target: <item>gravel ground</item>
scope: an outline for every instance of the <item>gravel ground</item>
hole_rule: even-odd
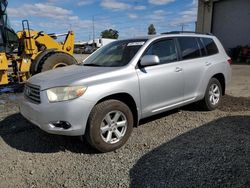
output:
[[[134,187],[233,187],[250,187],[250,97],[235,97],[227,95],[223,98],[223,104],[219,109],[212,112],[200,111],[198,107],[194,104],[141,121],[140,126],[134,129],[132,135],[126,145],[117,151],[103,154],[98,153],[85,142],[81,142],[78,137],[67,137],[47,134],[25,120],[19,113],[17,103],[19,94],[1,94],[0,99],[0,184],[0,188],[11,187]],[[234,88],[236,92],[237,84]]]
[[[230,87],[228,87],[228,89],[227,93],[230,95],[235,96],[246,97],[250,97],[250,80],[249,78],[250,66],[248,65],[233,64],[232,67],[232,81],[230,85]]]

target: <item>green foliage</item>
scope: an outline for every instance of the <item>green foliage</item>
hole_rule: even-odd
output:
[[[105,30],[101,32],[101,37],[103,38],[118,39],[119,35],[119,32],[117,30],[109,29],[110,30]]]
[[[148,35],[155,35],[156,34],[156,30],[153,24],[150,24],[148,28]]]

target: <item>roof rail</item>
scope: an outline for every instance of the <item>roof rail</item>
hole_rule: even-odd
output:
[[[204,33],[200,32],[188,31],[172,31],[168,32],[160,33],[162,34],[186,34],[184,33],[197,34],[210,35],[214,35],[211,33]]]

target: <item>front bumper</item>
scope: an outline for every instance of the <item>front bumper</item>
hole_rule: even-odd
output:
[[[36,104],[31,102],[24,97],[21,97],[19,102],[20,112],[25,118],[31,122],[36,125],[41,129],[49,133],[53,134],[73,136],[77,136],[84,135],[87,123],[87,120],[92,108],[94,107],[94,103],[80,98],[69,101],[59,102],[55,103],[43,102],[40,104]],[[58,121],[65,121],[71,124],[71,128],[67,129],[56,127],[51,123]]]

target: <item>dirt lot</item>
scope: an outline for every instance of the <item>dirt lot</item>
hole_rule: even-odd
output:
[[[250,66],[243,66],[235,65],[233,69],[233,85],[228,89],[227,94],[223,99],[223,104],[219,109],[212,112],[201,111],[194,105],[189,106],[150,118],[142,121],[139,127],[134,129],[132,136],[124,147],[114,152],[102,154],[97,153],[85,143],[81,143],[79,138],[50,135],[40,130],[20,116],[16,102],[19,95],[9,94],[0,95],[0,151],[1,155],[0,166],[0,187],[128,187],[250,187],[250,89],[249,80]],[[242,95],[238,96],[237,90]]]
[[[227,93],[230,95],[238,97],[250,97],[250,66],[248,65],[232,65],[233,69],[232,74],[232,82],[229,88],[228,89]]]

